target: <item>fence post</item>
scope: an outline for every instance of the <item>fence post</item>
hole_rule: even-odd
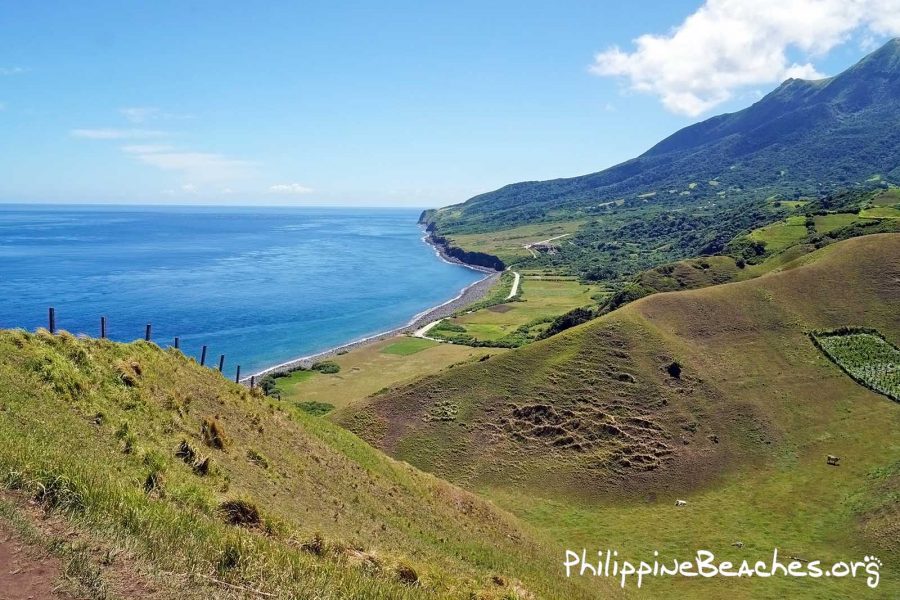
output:
[[[250,382],[250,388],[251,390],[255,388],[255,375],[251,375]]]
[[[55,308],[50,307],[48,311],[48,317],[49,333],[54,334],[56,330]]]
[[[177,335],[174,339],[174,347],[175,349],[179,349],[180,347],[180,341],[178,336]]]
[[[151,341],[151,325],[149,322],[146,326],[145,333],[145,341]]]
[[[236,383],[240,383],[240,374],[241,368],[239,364],[236,369],[235,382]]]
[[[207,346],[203,344],[202,348],[200,362],[200,366],[205,366],[205,364],[207,353]]]
[[[100,335],[101,339],[105,339],[107,336],[107,321],[105,316],[100,316]]]
[[[223,354],[224,355],[220,355],[218,369],[220,373],[223,371],[224,363],[225,359],[225,355]]]

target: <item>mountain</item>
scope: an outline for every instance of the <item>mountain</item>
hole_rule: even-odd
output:
[[[655,204],[680,204],[697,199],[762,199],[778,193],[783,196],[817,195],[824,190],[857,185],[873,178],[900,182],[900,81],[900,39],[894,39],[838,76],[816,81],[790,79],[753,105],[738,112],[717,116],[680,130],[636,158],[600,172],[572,178],[514,184],[474,197],[462,204],[424,214],[423,219],[434,224],[440,233],[478,232],[511,227],[531,222],[593,213],[607,202],[640,198]]]

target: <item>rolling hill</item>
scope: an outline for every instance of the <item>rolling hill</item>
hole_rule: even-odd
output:
[[[900,118],[900,39],[894,39],[844,72],[832,78],[815,81],[791,79],[748,108],[735,113],[717,116],[683,129],[666,138],[640,156],[600,172],[572,178],[512,184],[472,198],[464,203],[429,212],[422,216],[443,235],[498,230],[546,220],[569,219],[603,213],[615,200],[677,206],[702,200],[750,202],[778,194],[786,197],[813,196],[829,190],[880,180],[900,181],[900,130],[893,126]]]
[[[900,234],[880,234],[851,239],[817,250],[756,279],[686,291],[655,294],[541,342],[483,362],[461,366],[413,384],[390,390],[335,415],[342,424],[397,458],[486,495],[561,540],[578,546],[612,539],[628,550],[645,553],[661,547],[675,552],[691,544],[738,558],[733,541],[752,539],[754,548],[786,547],[801,556],[838,557],[854,553],[896,554],[900,519],[896,501],[900,483],[900,450],[895,432],[900,425],[900,405],[854,382],[816,348],[808,333],[850,326],[874,328],[895,344],[900,340]],[[743,597],[734,590],[800,597],[843,597],[854,585],[812,588],[788,582],[731,587],[721,583],[658,583],[656,590],[685,597]],[[696,508],[674,515],[669,507],[675,498],[686,498]],[[828,453],[843,457],[840,469],[825,465]]]
[[[335,425],[229,381],[175,350],[142,341],[128,344],[17,330],[0,332],[0,523],[56,555],[62,564],[61,583],[74,584],[73,597],[100,598],[261,598],[474,598],[591,597],[586,582],[560,579],[558,569],[547,569],[548,559],[561,553],[557,546],[487,501],[386,456]],[[15,586],[15,574],[3,581]]]

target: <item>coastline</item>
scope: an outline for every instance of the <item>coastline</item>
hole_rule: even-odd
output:
[[[440,246],[432,242],[427,232],[422,241],[432,247],[438,257],[444,262],[465,267],[486,274],[483,278],[463,288],[457,296],[441,304],[425,310],[413,316],[405,325],[356,340],[313,354],[295,358],[259,371],[240,379],[240,383],[249,384],[251,377],[258,380],[268,375],[280,375],[301,368],[309,368],[316,362],[405,333],[412,333],[434,321],[450,316],[461,309],[482,299],[503,273],[477,265],[468,264],[446,254]]]

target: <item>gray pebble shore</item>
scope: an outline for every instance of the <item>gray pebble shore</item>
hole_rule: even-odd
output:
[[[257,381],[262,377],[270,374],[279,375],[301,368],[310,368],[314,363],[397,335],[411,333],[431,322],[447,317],[467,306],[481,300],[503,273],[469,265],[464,266],[486,273],[484,278],[468,286],[454,299],[419,314],[406,325],[312,355],[297,358],[253,374]],[[436,248],[442,259],[457,264],[464,264],[459,261],[445,255]],[[250,376],[241,379],[242,383],[249,384]]]

